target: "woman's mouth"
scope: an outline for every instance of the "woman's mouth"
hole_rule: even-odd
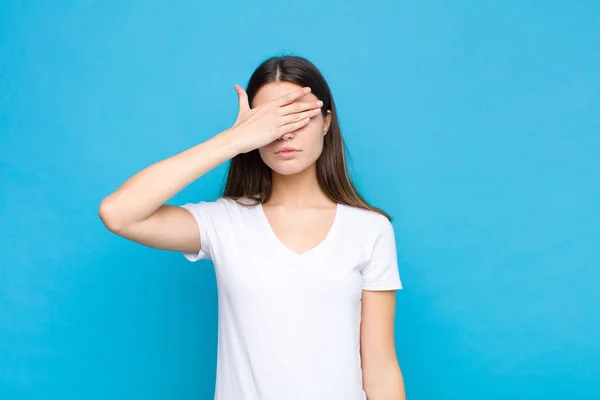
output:
[[[282,149],[276,153],[277,155],[278,156],[283,159],[289,159],[294,157],[299,151],[300,150],[292,149]]]

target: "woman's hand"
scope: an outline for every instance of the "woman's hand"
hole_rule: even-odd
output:
[[[246,153],[271,143],[285,134],[299,129],[307,125],[311,118],[321,113],[322,101],[305,102],[290,104],[311,91],[310,87],[299,88],[273,101],[251,109],[249,105],[247,94],[239,85],[235,85],[239,100],[239,111],[237,120],[231,128],[223,133],[228,135],[229,140],[233,141],[239,153]]]

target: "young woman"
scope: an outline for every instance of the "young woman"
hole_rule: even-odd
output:
[[[387,215],[366,203],[356,190],[347,173],[344,145],[332,95],[327,83],[316,67],[304,58],[287,56],[268,59],[253,73],[246,91],[235,85],[239,100],[239,115],[233,126],[202,143],[143,169],[102,201],[99,214],[108,229],[124,238],[155,248],[182,252],[188,260],[210,259],[214,263],[218,288],[219,322],[217,378],[215,400],[405,400],[404,385],[394,346],[395,291],[401,288],[393,228]],[[173,206],[164,204],[183,188],[220,164],[231,159],[225,192],[218,200]]]

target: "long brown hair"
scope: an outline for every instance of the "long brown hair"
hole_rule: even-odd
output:
[[[338,120],[335,104],[329,87],[323,76],[313,63],[304,58],[296,56],[271,57],[265,61],[255,70],[250,79],[246,91],[250,105],[258,91],[263,85],[273,82],[290,82],[303,87],[307,86],[311,87],[311,93],[323,102],[322,115],[327,116],[327,110],[331,110],[331,122],[327,133],[324,137],[323,151],[316,163],[317,177],[319,185],[328,198],[335,202],[373,211],[382,214],[391,220],[390,216],[382,210],[368,204],[359,193],[349,177],[346,159],[346,147]],[[223,197],[239,200],[243,198],[255,199],[257,203],[264,203],[269,200],[272,190],[272,170],[262,161],[258,149],[233,157],[230,163]]]

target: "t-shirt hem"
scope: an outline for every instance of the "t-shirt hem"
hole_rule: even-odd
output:
[[[363,290],[374,291],[395,290],[399,290],[403,289],[403,285],[401,283],[397,284],[389,285],[391,284],[385,284],[373,285],[373,284],[366,286],[363,287]]]
[[[194,212],[193,207],[195,205],[187,203],[189,204],[180,205],[180,207],[187,210],[192,215],[196,222],[199,231],[200,239],[200,244],[201,248],[199,252],[182,252],[183,256],[190,262],[194,262],[205,259],[210,261],[211,256],[208,250],[209,246],[206,230],[202,229],[204,223],[208,221],[200,221],[200,217]]]

